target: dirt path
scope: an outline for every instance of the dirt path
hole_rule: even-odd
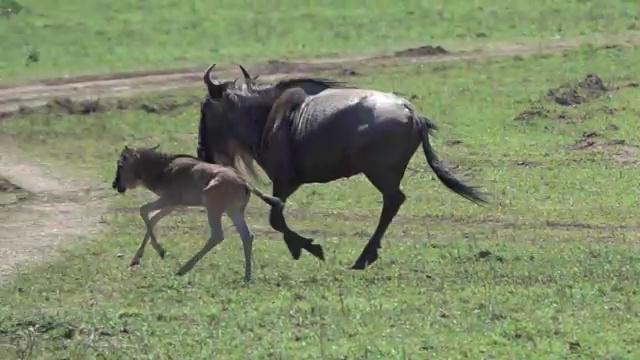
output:
[[[31,193],[28,200],[0,206],[0,284],[9,279],[11,274],[20,268],[55,254],[56,245],[77,241],[92,234],[99,229],[99,217],[105,208],[105,204],[98,201],[78,201],[83,198],[76,195],[84,187],[77,181],[63,180],[50,172],[45,171],[45,166],[38,164],[34,161],[25,159],[15,154],[12,147],[8,146],[5,139],[0,145],[0,177],[5,180],[4,184],[13,184],[10,189],[3,187],[0,191],[26,191]]]
[[[437,46],[426,45],[421,47],[371,55],[325,58],[294,62],[271,61],[247,65],[248,70],[254,75],[259,74],[263,80],[271,80],[288,76],[306,74],[322,71],[335,71],[337,77],[353,74],[356,69],[371,67],[388,67],[416,63],[427,63],[487,59],[559,52],[576,48],[581,45],[590,44],[597,46],[629,46],[640,45],[640,32],[630,31],[615,36],[589,37],[549,40],[544,42],[492,43],[463,47],[456,49],[447,49]],[[170,69],[158,71],[122,73],[45,80],[37,83],[16,86],[0,85],[0,116],[17,111],[22,107],[34,107],[43,105],[55,98],[70,98],[74,100],[80,100],[100,98],[123,97],[146,92],[179,88],[201,84],[203,70],[210,64],[203,64],[199,66],[183,69]],[[235,64],[220,64],[213,75],[219,79],[231,79],[239,76],[239,70]]]
[[[88,187],[78,181],[64,180],[54,174],[44,171],[46,167],[16,154],[13,147],[4,140],[0,140],[0,194],[20,188],[34,194],[30,201],[2,205],[0,200],[0,283],[7,280],[17,267],[30,264],[55,253],[55,245],[76,241],[98,230],[100,216],[106,208],[106,203],[77,194]],[[596,38],[581,38],[550,40],[546,42],[498,43],[474,46],[452,50],[434,46],[426,46],[383,54],[318,59],[298,62],[270,61],[246,66],[253,75],[260,74],[262,79],[267,80],[322,71],[337,71],[336,77],[357,74],[358,69],[373,67],[387,67],[413,63],[441,62],[486,59],[558,52],[573,49],[581,45],[590,44],[597,46],[631,46],[640,45],[640,32],[628,32],[620,35]],[[202,80],[202,72],[207,64],[187,69],[174,69],[150,72],[124,73],[49,80],[20,86],[0,85],[0,118],[20,110],[20,108],[41,106],[56,98],[69,98],[75,100],[94,98],[124,97],[139,93],[198,85]],[[230,79],[239,76],[237,65],[219,65],[215,75],[220,79]]]

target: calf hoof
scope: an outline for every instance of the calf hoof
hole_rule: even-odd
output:
[[[164,260],[166,252],[164,249],[162,249],[158,251],[160,258]]]

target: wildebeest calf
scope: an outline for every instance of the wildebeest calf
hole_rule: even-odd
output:
[[[283,208],[283,204],[279,199],[264,194],[252,186],[238,169],[204,162],[190,155],[164,153],[157,150],[158,146],[151,148],[132,148],[125,146],[119,156],[115,178],[111,186],[121,194],[140,185],[160,196],[155,200],[140,207],[140,214],[146,226],[146,232],[142,241],[131,262],[131,266],[139,265],[147,242],[151,238],[151,244],[162,259],[166,252],[156,239],[153,230],[157,222],[178,207],[205,207],[210,227],[210,236],[204,247],[179,269],[176,275],[185,275],[199,260],[224,239],[221,217],[224,212],[228,215],[241,236],[245,259],[245,280],[252,280],[252,248],[253,236],[245,220],[244,213],[252,192],[273,208]],[[150,217],[151,211],[155,213]]]

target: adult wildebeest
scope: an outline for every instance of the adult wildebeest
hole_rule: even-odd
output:
[[[156,239],[153,230],[158,221],[179,207],[205,207],[210,228],[210,236],[203,248],[178,270],[177,275],[183,275],[190,271],[197,262],[218,244],[224,240],[224,236],[221,224],[221,217],[224,212],[229,216],[241,237],[245,259],[245,280],[252,280],[252,248],[253,236],[245,220],[244,213],[252,192],[273,208],[283,208],[284,204],[279,199],[264,194],[253,187],[237,169],[205,162],[190,155],[172,154],[157,151],[157,146],[153,148],[130,148],[126,145],[118,157],[116,174],[111,186],[119,192],[123,193],[140,185],[156,194],[159,198],[140,207],[140,214],[146,226],[146,232],[142,241],[131,262],[131,266],[139,265],[149,238],[152,246],[162,259],[166,252]]]
[[[254,159],[265,172],[273,184],[272,194],[284,202],[303,184],[329,182],[363,173],[383,196],[383,207],[376,229],[352,268],[362,269],[377,260],[382,237],[406,198],[400,187],[407,165],[421,143],[428,163],[443,184],[460,195],[478,204],[487,203],[478,189],[467,185],[454,177],[439,161],[429,142],[429,131],[437,128],[432,122],[418,113],[410,102],[393,94],[376,90],[356,88],[334,80],[314,78],[295,78],[256,88],[252,86],[252,79],[246,70],[241,67],[247,85],[243,89],[213,82],[209,76],[215,64],[205,71],[203,78],[209,92],[201,107],[201,123],[207,123],[207,129],[201,136],[201,152],[206,159],[217,156],[224,161],[236,161],[233,152],[241,152],[240,160],[246,163],[247,157]],[[323,249],[309,239],[301,236],[289,228],[280,209],[272,209],[270,215],[270,226],[281,232],[293,258],[299,259],[302,247],[324,261]],[[292,90],[281,102],[274,106],[286,90],[299,87],[303,92]],[[267,124],[271,110],[279,108]]]

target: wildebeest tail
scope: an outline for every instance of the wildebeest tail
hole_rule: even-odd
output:
[[[433,132],[430,130],[437,131],[438,129],[438,128],[434,122],[433,122],[429,119],[425,117],[419,117],[419,120],[421,120],[429,131],[429,133]]]
[[[435,129],[433,122],[422,116],[414,115],[418,127],[423,149],[428,163],[438,178],[446,187],[467,199],[477,204],[488,203],[483,197],[481,192],[475,187],[467,185],[457,178],[447,170],[445,166],[441,163],[436,154],[431,146],[428,133],[430,129]]]

